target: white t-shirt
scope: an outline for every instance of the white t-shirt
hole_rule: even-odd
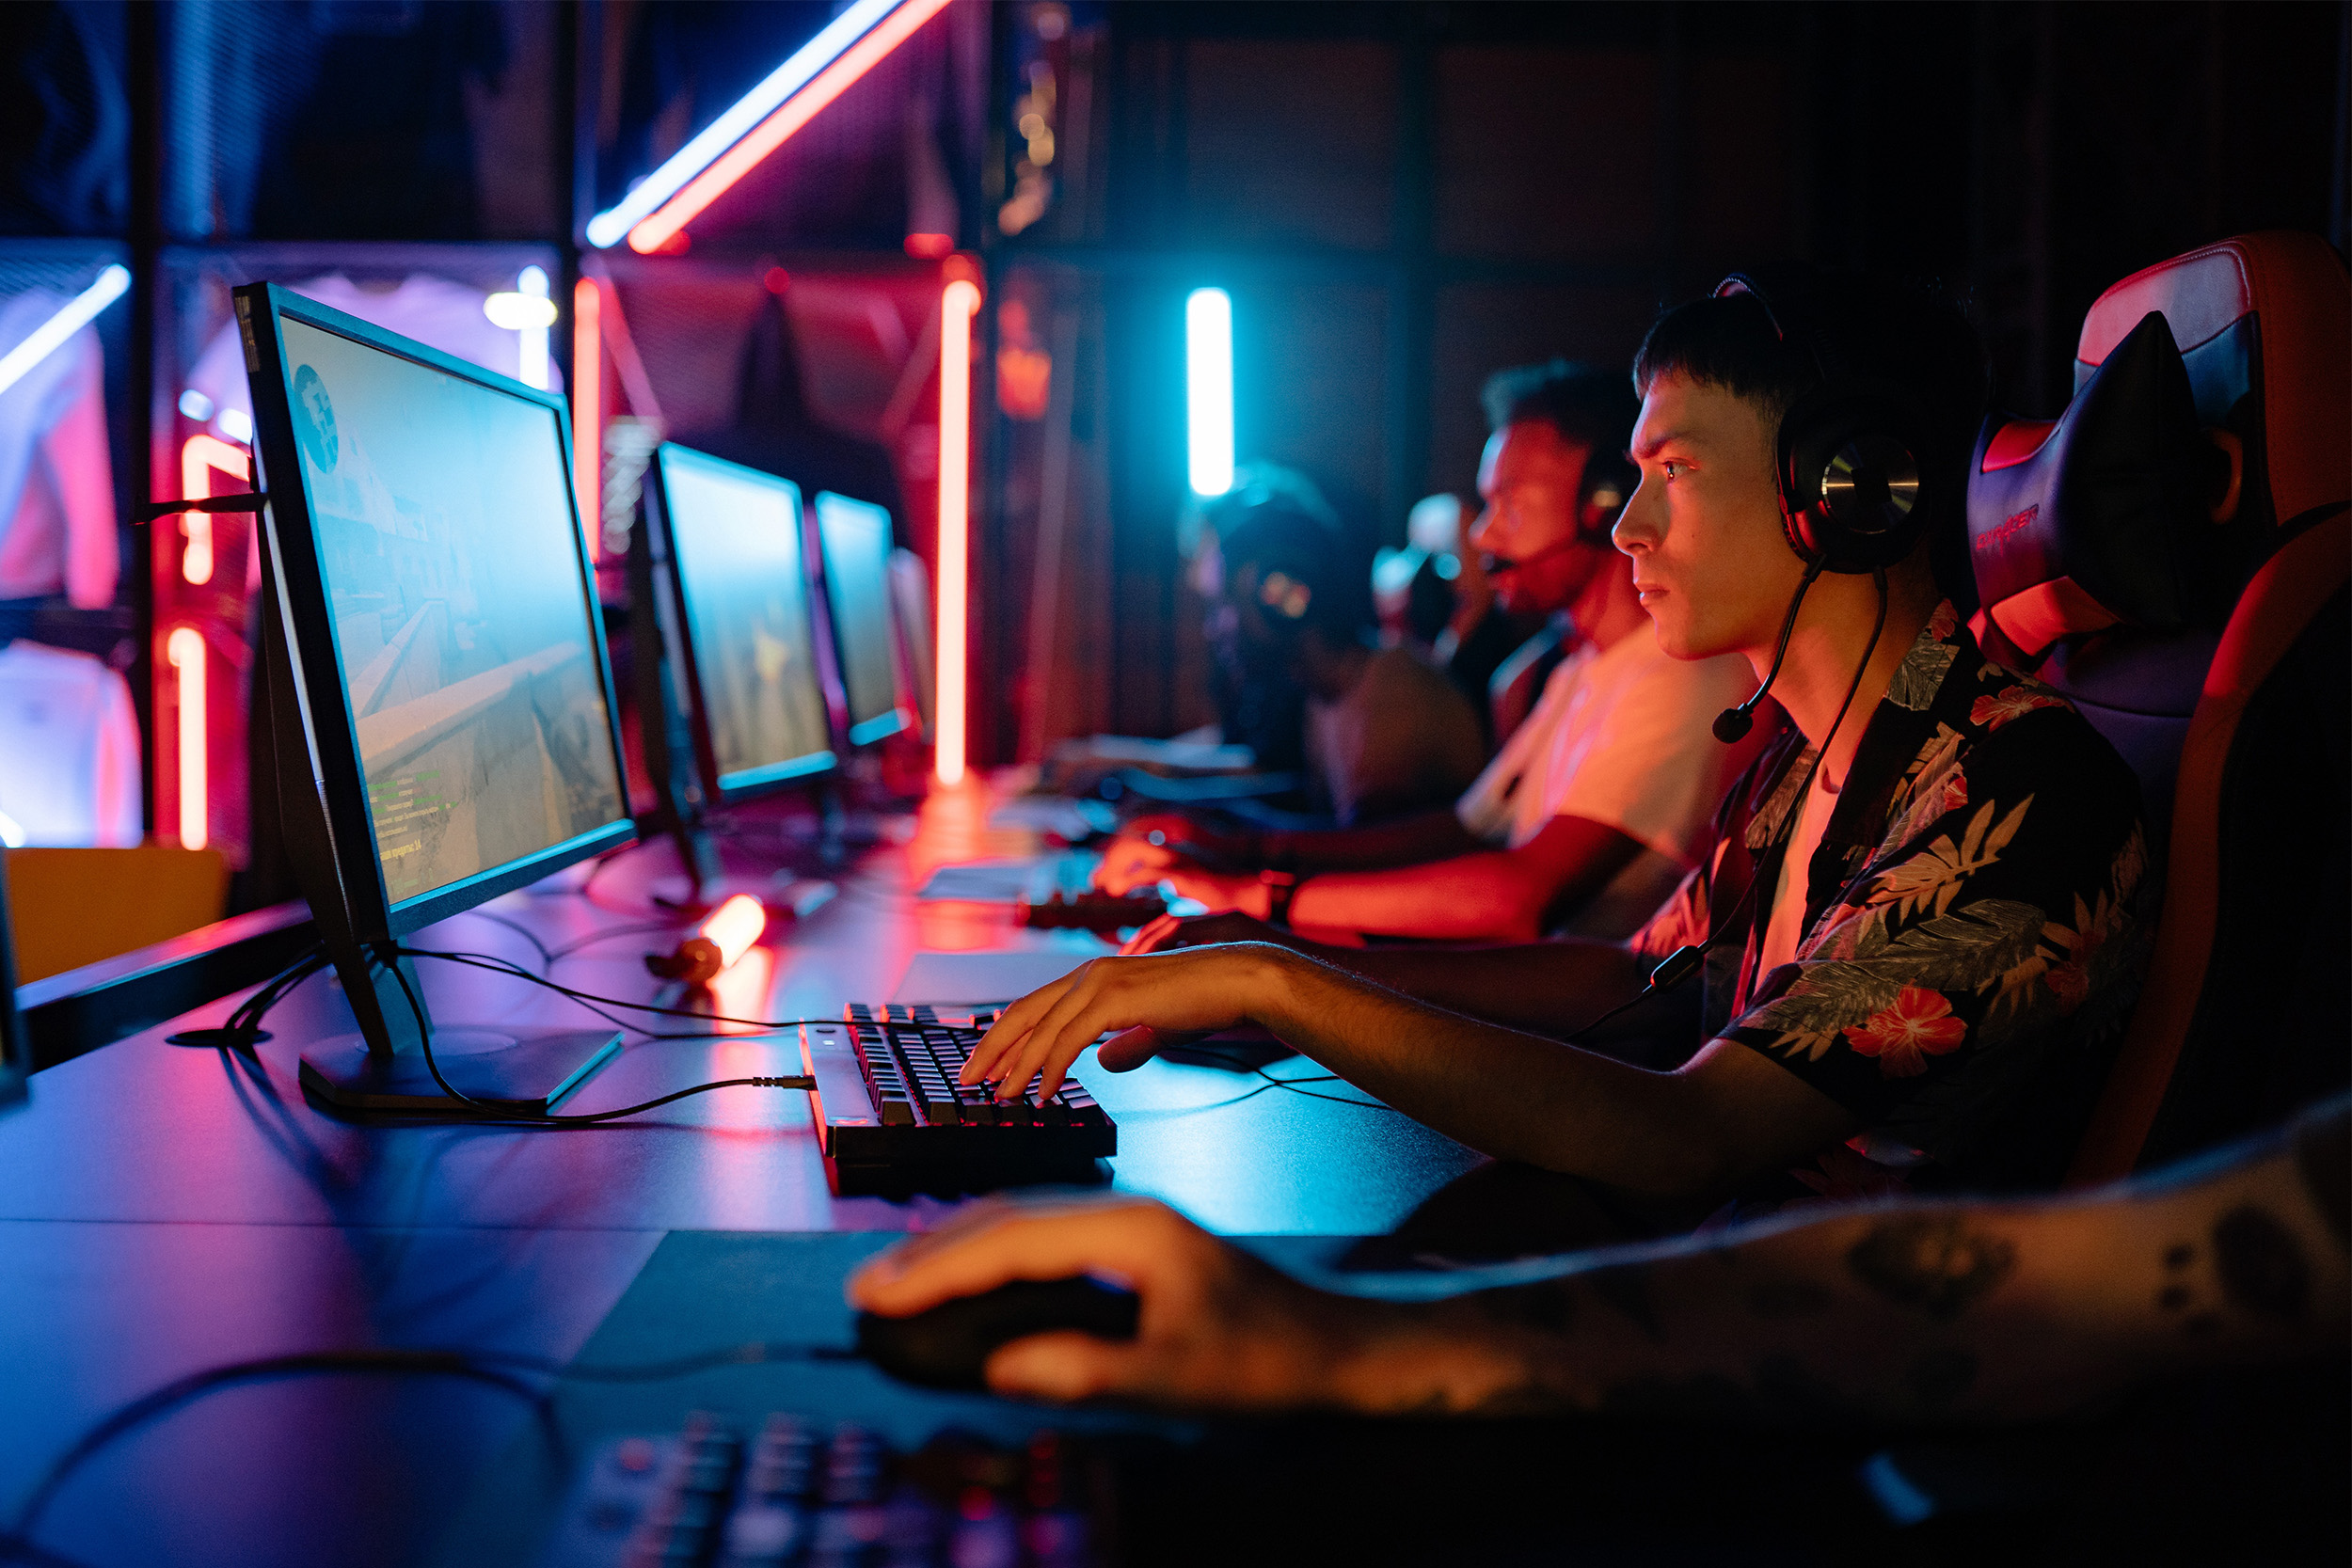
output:
[[[1692,866],[1698,843],[1729,784],[1750,756],[1749,745],[1727,746],[1714,739],[1710,725],[1718,713],[1746,698],[1753,677],[1745,660],[1734,655],[1689,662],[1665,656],[1647,624],[1603,650],[1587,643],[1554,669],[1535,707],[1457,803],[1456,815],[1468,832],[1499,847],[1521,847],[1557,816],[1574,816],[1613,828],[1644,847],[1565,927],[1570,934],[1613,939],[1631,933],[1652,915]]]
[[[19,639],[0,648],[0,838],[39,847],[128,847],[141,842],[139,739],[129,689],[121,675],[95,657]]]

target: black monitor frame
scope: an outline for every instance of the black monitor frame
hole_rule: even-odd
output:
[[[799,757],[728,775],[722,772],[708,710],[702,648],[698,644],[681,543],[672,524],[670,487],[672,466],[682,457],[731,470],[762,484],[780,485],[789,494],[800,567],[794,588],[800,594],[810,639],[810,692],[820,714],[831,712],[822,673],[816,661],[819,625],[815,577],[810,564],[805,502],[799,485],[787,478],[665,441],[656,450],[644,495],[651,585],[664,656],[679,678],[672,693],[687,727],[704,801],[721,806],[758,797],[832,770],[840,764],[829,734],[822,749]],[[655,733],[648,715],[640,714],[649,740]]]
[[[277,764],[280,815],[290,860],[359,1026],[361,1050],[305,1053],[304,1085],[337,1104],[368,1109],[447,1107],[439,1080],[414,1063],[432,1023],[409,960],[397,954],[400,937],[632,841],[619,712],[571,470],[571,434],[564,400],[297,295],[279,285],[261,282],[232,291],[255,411],[255,451],[262,483],[261,638]],[[297,322],[538,406],[549,414],[584,621],[607,712],[607,741],[623,813],[614,821],[518,859],[403,900],[390,898],[378,857],[355,718],[350,707],[316,529],[297,456],[291,372],[278,324]],[[619,1048],[617,1032],[516,1029],[508,1044],[523,1048],[469,1054],[442,1067],[442,1077],[464,1073],[477,1101],[544,1113]]]
[[[634,832],[626,813],[626,770],[616,698],[576,497],[564,486],[581,604],[607,711],[608,742],[616,779],[623,789],[624,815],[613,822],[523,858],[398,902],[389,897],[377,856],[357,729],[345,690],[335,621],[327,599],[317,529],[301,482],[293,429],[291,374],[276,323],[282,316],[539,406],[551,414],[563,473],[570,475],[570,431],[564,400],[315,303],[266,282],[234,292],[255,403],[257,451],[269,497],[266,538],[298,681],[302,716],[354,938],[365,942],[395,939],[628,842]]]
[[[889,554],[895,544],[896,518],[880,503],[821,490],[811,500],[810,507],[825,584],[826,622],[832,642],[845,726],[845,740],[851,750],[870,746],[909,729],[916,721],[904,703],[904,653],[898,642],[898,609],[889,579]],[[829,499],[880,511],[892,533],[885,540],[882,564],[884,620],[893,680],[891,710],[862,721],[856,719],[850,689],[849,636],[844,628],[835,592],[833,552],[823,527],[824,501]]]

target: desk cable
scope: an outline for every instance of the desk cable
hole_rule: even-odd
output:
[[[40,1474],[0,1537],[0,1558],[60,1564],[72,1560],[36,1546],[29,1537],[65,1482],[91,1458],[135,1429],[197,1399],[229,1386],[292,1377],[326,1375],[447,1377],[483,1383],[537,1405],[547,1393],[523,1380],[533,1373],[562,1382],[623,1384],[664,1381],[727,1367],[813,1361],[862,1361],[853,1348],[778,1342],[750,1342],[663,1361],[611,1364],[568,1364],[544,1356],[492,1351],[395,1349],[302,1352],[224,1364],[186,1374],[119,1407],[90,1427]]]

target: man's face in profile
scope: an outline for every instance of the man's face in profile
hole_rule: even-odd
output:
[[[1649,386],[1631,446],[1642,478],[1613,532],[1617,547],[1632,558],[1634,586],[1655,625],[1660,647],[1672,657],[1693,659],[1728,652],[1769,656],[1780,621],[1804,568],[1784,536],[1773,473],[1773,436],[1757,405],[1723,388],[1667,373]]]
[[[1578,547],[1577,495],[1590,450],[1584,443],[1566,441],[1548,420],[1529,420],[1512,423],[1491,436],[1481,461],[1477,483],[1484,506],[1468,537],[1472,550],[1495,558],[1490,581],[1508,612],[1539,616],[1568,606],[1587,587],[1596,572],[1613,564],[1606,546]]]

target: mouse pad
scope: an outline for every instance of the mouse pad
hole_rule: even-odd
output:
[[[644,1384],[563,1383],[499,1460],[485,1470],[424,1560],[439,1567],[532,1563],[578,1467],[601,1442],[624,1434],[674,1433],[692,1410],[710,1411],[749,1431],[776,1410],[803,1415],[822,1426],[855,1420],[904,1449],[916,1448],[940,1427],[952,1425],[1014,1447],[1037,1430],[1183,1433],[1182,1426],[1104,1413],[1048,1412],[991,1398],[910,1389],[854,1361],[788,1361],[721,1368]],[[845,1348],[852,1341],[852,1315],[842,1295],[842,1282],[861,1260],[901,1238],[900,1232],[743,1233],[674,1231],[667,1234],[580,1354],[577,1365],[640,1365],[763,1341]]]

